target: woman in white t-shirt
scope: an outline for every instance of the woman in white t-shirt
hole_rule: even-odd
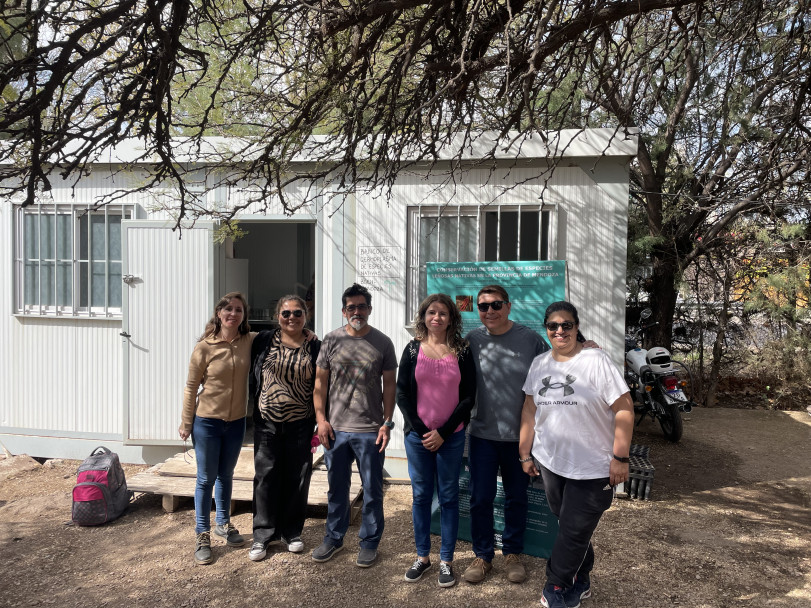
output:
[[[577,608],[581,600],[591,595],[590,574],[594,561],[594,553],[590,540],[602,514],[611,505],[614,485],[628,480],[629,470],[628,460],[633,427],[633,407],[628,388],[621,374],[605,352],[598,349],[586,349],[577,341],[579,319],[576,308],[568,302],[555,302],[546,309],[544,323],[552,350],[534,358],[523,388],[526,395],[522,413],[519,453],[523,469],[530,476],[542,476],[550,509],[559,519],[559,532],[546,567],[547,578],[540,603],[547,608]]]

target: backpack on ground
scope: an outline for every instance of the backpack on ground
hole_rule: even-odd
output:
[[[124,513],[130,501],[131,494],[127,488],[124,470],[121,466],[118,455],[105,447],[99,446],[81,463],[77,471],[77,481],[73,489],[72,520],[74,524],[84,526],[101,525],[117,518]]]

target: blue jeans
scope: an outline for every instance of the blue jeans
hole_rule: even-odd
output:
[[[230,521],[230,508],[234,470],[238,460],[246,427],[246,418],[227,422],[222,420],[195,416],[192,432],[192,439],[197,465],[197,478],[195,492],[196,534],[210,530],[210,517],[212,494],[213,492],[216,508],[216,524],[224,524]]]
[[[497,477],[500,469],[505,498],[504,515],[504,528],[502,538],[502,551],[504,555],[523,553],[528,504],[527,491],[529,477],[523,470],[519,461],[518,442],[505,442],[483,439],[471,435],[469,446],[470,502],[471,530],[473,549],[476,556],[491,562],[494,556],[494,525],[493,506],[497,490]]]
[[[441,535],[440,560],[452,563],[458,534],[459,516],[459,480],[466,433],[462,429],[450,436],[436,452],[429,451],[422,444],[422,439],[416,432],[410,431],[404,439],[413,494],[412,515],[416,548],[418,557],[429,557],[431,544],[430,536],[432,503],[436,486],[440,512],[440,529]]]
[[[350,505],[349,496],[353,461],[357,461],[363,489],[363,503],[359,535],[361,548],[376,549],[381,539],[384,528],[383,501],[383,466],[385,454],[379,452],[379,446],[375,443],[378,433],[354,433],[334,431],[335,438],[331,443],[330,449],[325,451],[325,460],[329,487],[328,494],[328,509],[324,542],[337,547],[341,546],[350,521]]]

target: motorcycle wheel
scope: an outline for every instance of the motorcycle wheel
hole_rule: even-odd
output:
[[[677,403],[663,403],[664,414],[659,416],[659,422],[665,438],[674,443],[678,442],[682,436],[683,432],[683,423],[680,410]]]

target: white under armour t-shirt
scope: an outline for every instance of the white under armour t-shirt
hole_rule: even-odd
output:
[[[554,359],[551,351],[541,354],[532,361],[523,389],[525,394],[532,396],[537,408],[535,415],[535,436],[531,453],[545,467],[556,474],[572,479],[596,479],[608,477],[613,451],[615,414],[609,407],[621,396],[629,390],[621,374],[605,352],[599,349],[584,349],[569,361],[559,362]]]

